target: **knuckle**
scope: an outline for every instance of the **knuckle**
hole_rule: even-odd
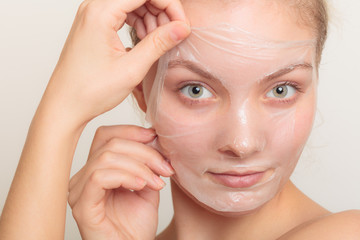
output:
[[[111,162],[114,158],[114,153],[113,153],[109,151],[104,151],[104,152],[100,154],[96,162],[97,162],[97,165],[107,165],[107,163]]]
[[[97,128],[95,134],[95,136],[101,135],[99,136],[103,135],[104,131],[105,133],[106,126],[101,126]]]
[[[104,135],[107,128],[107,126],[101,126],[97,128],[95,133],[95,137],[93,138],[100,138]]]
[[[103,173],[101,171],[97,170],[96,170],[90,175],[89,180],[89,182],[92,184],[99,185],[101,182],[103,178]]]
[[[134,161],[134,164],[136,168],[138,173],[139,173],[143,176],[152,176],[154,173],[146,163],[145,163]]]
[[[134,166],[138,169],[142,171],[149,171],[148,165],[147,167],[144,163],[136,161],[133,161]]]
[[[123,142],[119,139],[115,137],[112,138],[108,141],[107,146],[111,149],[117,149],[120,144],[121,146],[121,142]]]
[[[162,162],[162,158],[160,154],[153,149],[147,146],[144,146],[147,148],[143,149],[146,151],[146,157],[147,155],[146,162],[146,163],[154,165],[160,164]]]

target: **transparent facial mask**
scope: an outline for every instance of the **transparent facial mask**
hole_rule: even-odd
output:
[[[147,119],[153,126],[159,137],[151,144],[162,153],[175,169],[174,181],[191,197],[215,211],[237,213],[250,211],[259,207],[270,200],[279,192],[290,176],[302,151],[312,124],[315,101],[305,100],[312,98],[316,84],[315,55],[316,40],[284,42],[267,40],[235,27],[225,24],[213,27],[193,28],[190,36],[182,43],[163,56],[159,61],[156,76],[150,93],[147,97]],[[304,133],[298,133],[300,125]],[[302,105],[296,101],[303,98]],[[307,108],[304,114],[304,104]]]

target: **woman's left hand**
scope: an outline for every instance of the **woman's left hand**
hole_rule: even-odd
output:
[[[78,225],[82,238],[88,240],[94,239],[151,240],[155,238],[157,228],[159,197],[159,191],[165,185],[158,175],[168,177],[174,172],[158,151],[145,144],[154,140],[155,135],[153,130],[134,126],[109,126],[99,128],[94,139],[87,163],[70,181],[68,202],[73,211],[73,215]]]

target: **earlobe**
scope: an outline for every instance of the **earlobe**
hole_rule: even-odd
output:
[[[147,107],[144,95],[143,89],[142,82],[134,88],[133,92],[132,92],[134,96],[137,101],[138,105],[143,112],[146,113]]]

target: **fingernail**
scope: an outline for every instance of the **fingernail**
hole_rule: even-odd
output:
[[[159,177],[156,175],[154,175],[153,178],[157,185],[161,188],[162,188],[166,185],[164,181]]]
[[[143,129],[144,133],[145,134],[150,136],[154,136],[152,137],[156,136],[156,133],[154,129],[148,128],[150,129]]]
[[[170,163],[164,162],[163,161],[162,167],[164,170],[172,175],[175,173],[173,168],[168,164]]]
[[[181,41],[188,36],[191,30],[189,25],[184,22],[181,22],[179,21],[176,27],[175,27],[171,30],[170,35],[171,39],[175,42],[177,42]]]

